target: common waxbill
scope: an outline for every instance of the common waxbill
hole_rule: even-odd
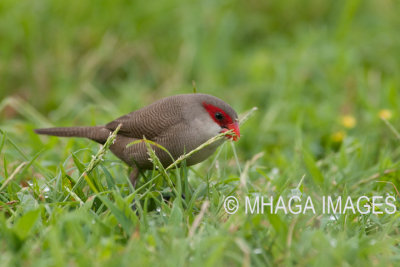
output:
[[[115,142],[110,146],[110,150],[119,158],[133,168],[129,178],[134,187],[140,170],[152,169],[153,165],[149,158],[146,144],[142,142],[127,146],[134,141],[146,138],[166,148],[175,160],[180,156],[191,151],[211,138],[222,132],[232,130],[233,134],[225,137],[236,141],[240,136],[237,112],[225,102],[218,98],[207,94],[183,94],[164,98],[140,109],[118,118],[105,125],[82,127],[63,127],[36,129],[35,133],[55,136],[70,137],[84,137],[103,144],[114,130],[121,124]],[[208,158],[223,141],[217,141],[197,152],[187,159],[186,163],[188,166],[196,164]],[[164,168],[173,162],[170,156],[160,148],[152,146]]]

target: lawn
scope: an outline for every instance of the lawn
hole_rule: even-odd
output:
[[[103,0],[98,2],[49,0],[1,0],[0,8],[0,266],[378,266],[398,266],[400,262],[400,125],[400,3],[392,0],[369,0],[241,1],[237,0],[191,1],[166,0],[152,1]],[[178,169],[147,171],[134,189],[128,181],[129,168],[104,147],[85,139],[38,136],[32,130],[40,127],[100,125],[169,95],[194,92],[216,95],[226,101],[246,120],[240,125],[241,137],[237,142],[226,141],[211,158],[197,165]],[[256,198],[276,207],[295,195],[304,206],[310,197],[314,207],[298,214],[281,210],[270,212],[268,204],[256,213]],[[334,201],[342,197],[341,211],[323,212],[328,195]],[[225,201],[230,195],[240,200],[237,212],[230,215]],[[361,203],[363,211],[349,209],[347,200]]]

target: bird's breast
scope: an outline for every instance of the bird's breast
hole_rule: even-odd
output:
[[[207,127],[203,124],[203,127],[200,127],[200,123],[195,122],[189,125],[185,124],[177,125],[171,129],[165,134],[160,137],[157,142],[168,150],[175,160],[181,156],[188,153],[201,145],[219,133],[221,127],[214,127],[214,125]],[[196,164],[206,159],[214,153],[216,149],[223,141],[221,140],[210,145],[197,152],[190,157],[187,161],[187,165],[191,165]],[[167,157],[162,156],[160,159],[163,163],[163,159],[164,160],[169,162],[170,157],[166,155]]]

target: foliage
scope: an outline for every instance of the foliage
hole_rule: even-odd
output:
[[[142,2],[121,0],[83,1],[39,0],[1,0],[0,8],[0,265],[47,266],[147,266],[151,265],[180,266],[269,266],[284,265],[315,266],[397,266],[400,259],[399,214],[347,214],[336,216],[325,214],[246,214],[242,205],[236,214],[228,215],[223,208],[224,197],[232,195],[243,201],[245,196],[311,196],[318,209],[323,195],[350,197],[392,195],[399,201],[400,129],[400,34],[400,6],[397,1],[385,0],[240,1],[236,0],[192,1],[163,0]],[[146,172],[134,191],[129,183],[127,167],[108,152],[94,167],[92,158],[99,150],[98,145],[87,140],[36,136],[32,129],[41,127],[102,124],[168,95],[192,92],[192,81],[196,82],[197,92],[213,94],[225,100],[242,114],[257,105],[258,111],[241,128],[241,138],[237,143],[226,142],[212,158],[196,166],[177,170]]]

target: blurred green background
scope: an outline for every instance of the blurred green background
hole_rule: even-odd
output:
[[[243,169],[249,182],[246,193],[286,194],[298,185],[302,176],[307,175],[300,189],[305,194],[349,194],[355,197],[371,193],[397,195],[400,155],[398,131],[400,127],[400,2],[393,0],[349,0],[327,1],[321,0],[249,1],[226,0],[182,1],[172,0],[142,1],[104,0],[100,1],[22,0],[0,0],[0,127],[11,140],[0,146],[0,180],[3,184],[20,162],[30,159],[44,148],[33,168],[27,168],[17,176],[16,182],[1,198],[2,203],[20,202],[0,218],[4,229],[0,248],[10,264],[19,256],[25,263],[51,265],[69,258],[68,264],[90,264],[92,258],[96,264],[128,264],[136,260],[143,264],[158,263],[175,266],[191,263],[195,265],[297,265],[308,266],[393,265],[400,259],[398,229],[398,216],[342,217],[334,224],[328,223],[329,219],[307,215],[294,220],[289,216],[250,216],[242,214],[228,218],[221,209],[222,197],[236,192]],[[238,113],[244,113],[255,106],[259,109],[241,128],[242,139],[234,145],[240,167],[235,166],[234,154],[229,150],[221,161],[224,170],[211,175],[217,192],[197,196],[195,213],[184,214],[180,227],[186,232],[205,199],[210,200],[210,210],[204,218],[204,231],[195,236],[195,241],[153,214],[143,222],[143,216],[133,223],[141,234],[130,236],[110,229],[119,228],[106,216],[105,226],[93,226],[93,235],[81,234],[93,243],[85,247],[78,237],[65,237],[61,226],[46,217],[46,212],[41,210],[43,223],[14,248],[8,247],[14,221],[27,211],[19,194],[26,188],[25,180],[40,181],[44,175],[50,185],[61,171],[60,162],[66,161],[71,166],[70,153],[85,149],[89,150],[76,156],[87,163],[99,147],[85,140],[67,140],[39,138],[31,130],[40,127],[102,124],[166,96],[193,92],[193,80],[198,92],[213,94],[231,104]],[[91,210],[84,212],[59,208],[64,216],[82,216],[90,223]],[[33,203],[60,203],[40,199],[41,186],[32,195]],[[182,255],[174,251],[187,245],[200,254]],[[105,165],[113,175],[124,176],[127,171]],[[195,169],[204,175],[210,162]],[[29,246],[44,247],[43,252],[29,250]],[[249,161],[259,152],[265,152],[257,161]],[[63,248],[63,239],[73,240]],[[79,246],[89,252],[79,254]],[[378,178],[388,183],[374,183]],[[194,187],[200,184],[192,177]],[[52,233],[47,241],[47,230]]]
[[[273,146],[279,142],[292,143],[293,125],[284,123],[296,121],[300,117],[307,130],[322,135],[335,131],[332,119],[348,113],[360,116],[360,121],[370,123],[378,110],[388,108],[397,113],[399,93],[400,36],[398,32],[399,24],[399,5],[397,1],[324,1],[320,0],[298,1],[179,1],[172,0],[152,2],[118,1],[21,1],[5,0],[0,2],[0,87],[0,98],[15,97],[25,100],[54,124],[81,125],[88,122],[102,124],[120,114],[129,112],[167,95],[192,92],[192,81],[196,82],[199,92],[214,94],[230,103],[240,113],[254,106],[259,108],[257,130],[251,139],[246,139],[242,145],[252,147],[252,143]],[[11,120],[19,115],[9,107],[1,112],[1,120]],[[268,118],[264,117],[267,110],[273,110]],[[245,128],[242,134],[249,135]],[[280,127],[288,127],[281,132]]]

